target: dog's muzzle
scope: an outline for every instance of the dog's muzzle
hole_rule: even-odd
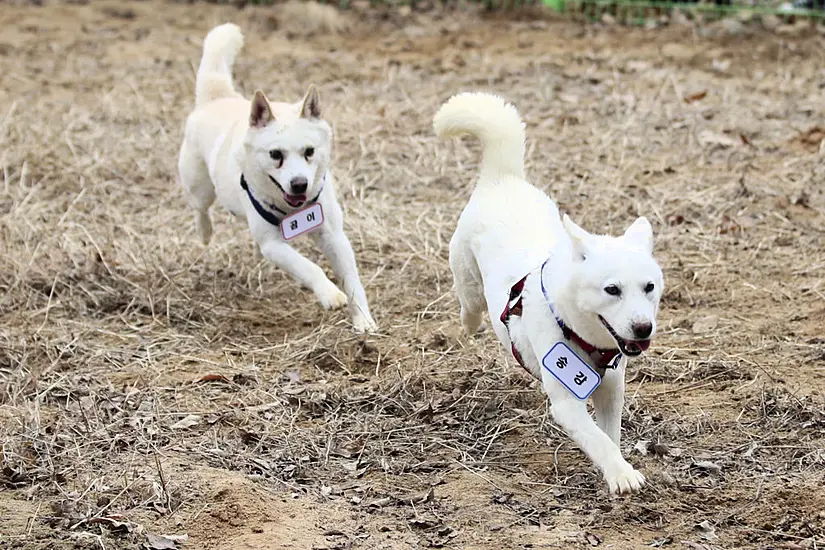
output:
[[[609,332],[617,344],[621,352],[626,355],[634,357],[639,355],[648,349],[650,345],[650,339],[638,340],[628,340],[621,338],[607,321],[602,316],[598,316],[601,322]]]

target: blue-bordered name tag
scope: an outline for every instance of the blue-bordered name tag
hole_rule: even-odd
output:
[[[601,380],[600,376],[569,347],[564,342],[557,342],[544,357],[542,361],[543,368],[551,374],[575,396],[581,400],[586,400],[600,384]]]

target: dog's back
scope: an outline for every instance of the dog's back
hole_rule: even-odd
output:
[[[440,138],[470,133],[481,141],[483,150],[479,179],[468,204],[461,215],[451,243],[451,261],[457,286],[471,279],[482,280],[488,308],[496,326],[495,313],[505,305],[508,287],[542,262],[564,233],[556,206],[545,193],[528,183],[524,178],[525,133],[523,123],[515,107],[497,96],[481,93],[464,93],[454,96],[440,108],[434,119],[434,128]],[[468,269],[476,272],[467,277],[455,272]]]

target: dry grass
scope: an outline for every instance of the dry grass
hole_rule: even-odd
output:
[[[0,347],[0,542],[12,548],[139,548],[148,533],[188,534],[190,548],[418,548],[614,547],[813,548],[825,545],[823,478],[825,451],[823,301],[825,262],[822,138],[823,39],[819,36],[697,39],[690,29],[673,28],[652,32],[548,22],[489,21],[472,14],[431,15],[355,14],[336,36],[293,34],[263,8],[111,2],[84,6],[8,7],[0,15],[0,163],[4,169],[0,201]],[[612,500],[588,461],[551,422],[541,393],[487,334],[469,341],[460,334],[446,246],[479,162],[475,145],[438,143],[429,128],[433,112],[452,92],[470,89],[498,91],[516,103],[528,123],[528,174],[589,230],[619,232],[639,213],[652,219],[667,280],[659,339],[647,357],[632,365],[624,437],[626,452],[653,482],[641,495]],[[381,335],[356,338],[343,312],[324,313],[296,284],[261,260],[242,225],[216,211],[216,238],[208,249],[200,246],[173,176],[181,123],[192,102],[193,70],[202,37],[212,25],[231,19],[246,28],[249,40],[235,71],[242,88],[264,87],[272,97],[298,98],[310,81],[317,83],[337,132],[337,177],[347,223]]]

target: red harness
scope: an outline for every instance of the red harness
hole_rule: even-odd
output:
[[[529,275],[526,275],[511,287],[508,301],[503,312],[500,317],[501,322],[503,323],[509,334],[509,320],[512,315],[521,316],[523,312],[522,296],[526,280]],[[515,345],[510,337],[512,354],[520,366],[529,371],[523,362],[522,358]]]
[[[565,339],[572,341],[585,352],[597,367],[606,368],[616,368],[620,354],[620,349],[600,349],[587,342],[565,324],[555,313],[551,307],[557,322],[563,333]],[[508,301],[500,319],[509,333],[509,321],[511,316],[521,316],[523,312],[523,292],[528,274],[517,282],[511,287]],[[518,364],[530,372],[524,364],[523,360],[512,339],[510,337],[512,353]]]

